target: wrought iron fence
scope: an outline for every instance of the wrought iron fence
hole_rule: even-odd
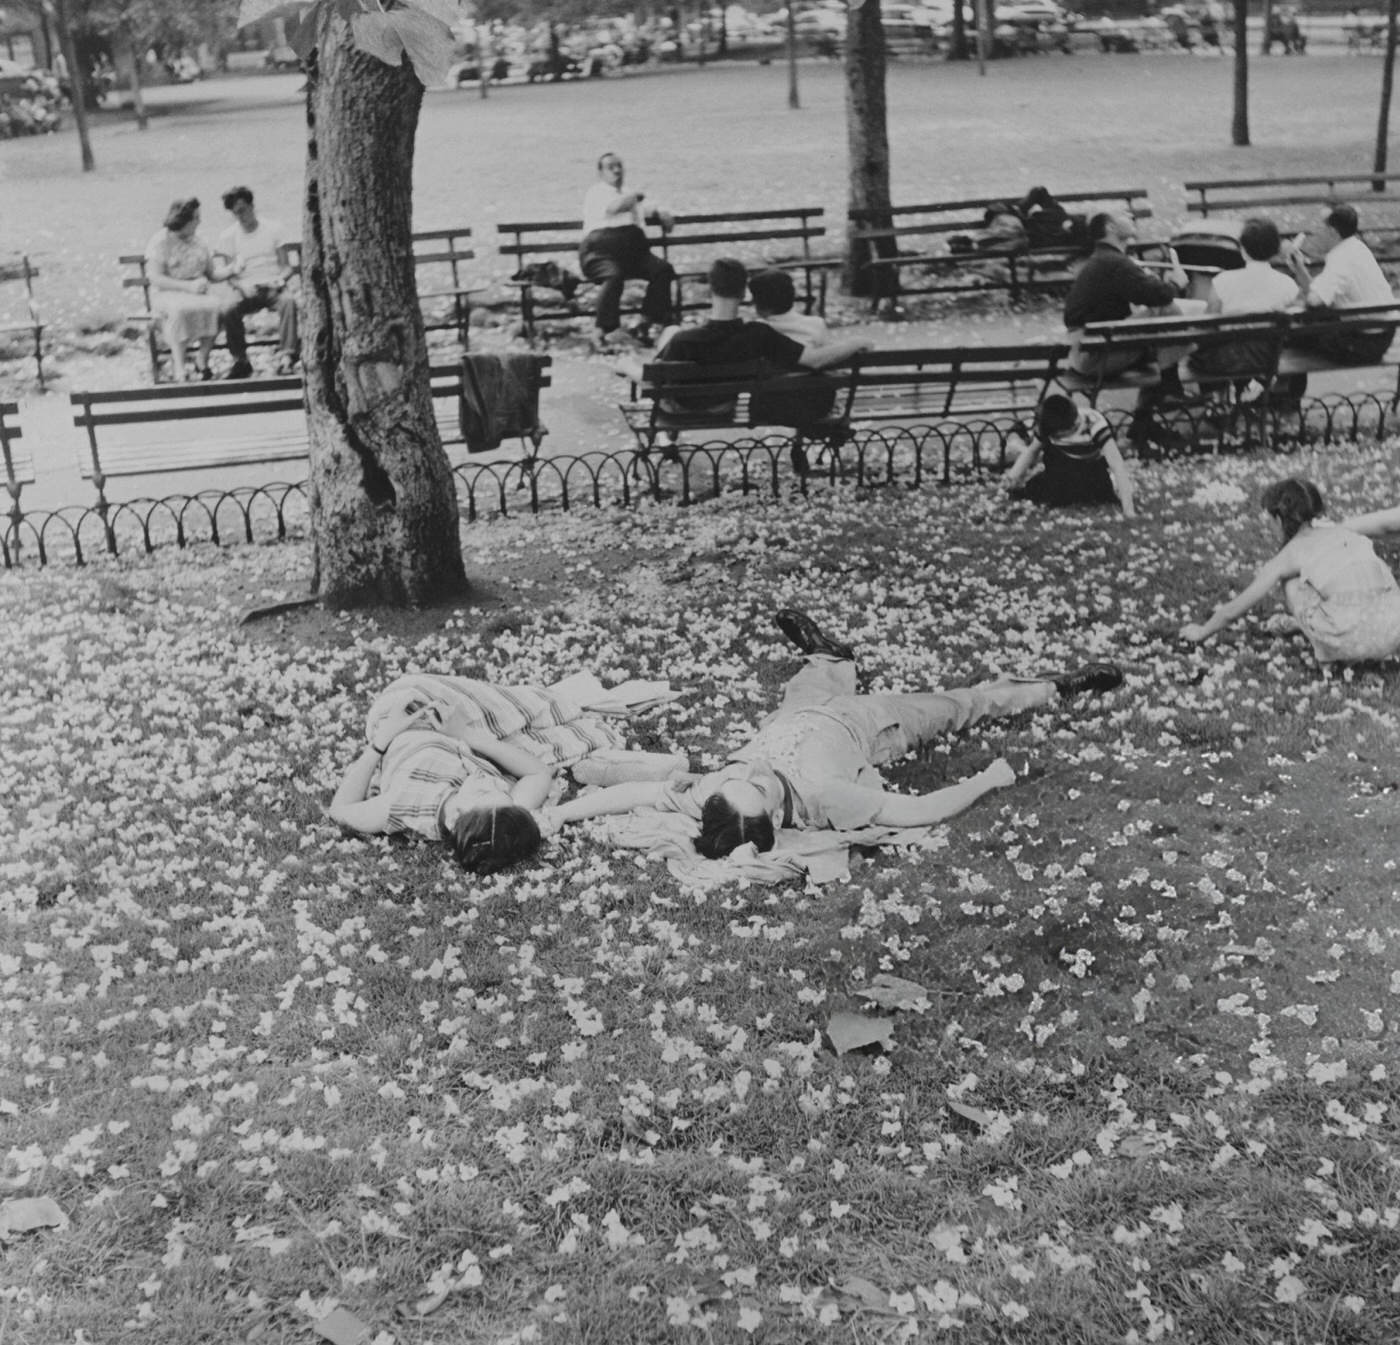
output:
[[[793,439],[783,434],[717,439],[663,448],[540,458],[527,463],[462,464],[453,469],[464,520],[594,507],[631,507],[641,500],[669,499],[683,506],[730,491],[806,494],[815,489],[886,486],[946,488],[1005,469],[1010,453],[1011,416],[928,424],[855,427],[851,439],[838,448],[810,449],[812,461],[802,466],[793,462]],[[16,502],[0,536],[5,568],[67,560],[82,566],[91,557],[174,544],[276,541],[306,534],[309,511],[306,482],[290,482],[23,513]],[[1220,402],[1181,405],[1164,413],[1192,453],[1212,453],[1259,446],[1287,452],[1301,445],[1383,438],[1396,415],[1387,392],[1310,397],[1293,413]],[[1130,416],[1125,410],[1106,413],[1122,439]]]

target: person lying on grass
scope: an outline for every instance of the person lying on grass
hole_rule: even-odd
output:
[[[1064,395],[1050,393],[1037,408],[1034,430],[1019,422],[1013,429],[1011,443],[1020,445],[1019,456],[1002,481],[1012,499],[1021,499],[1052,507],[1117,503],[1126,519],[1136,518],[1131,477],[1109,424],[1103,415],[1091,407],[1081,407]],[[1031,475],[1038,464],[1042,469]]]
[[[1216,607],[1207,621],[1182,626],[1179,637],[1194,644],[1204,641],[1256,606],[1276,587],[1281,587],[1288,616],[1278,615],[1269,625],[1272,634],[1301,630],[1308,638],[1320,664],[1388,659],[1400,652],[1400,587],[1388,566],[1378,557],[1366,535],[1389,531],[1400,523],[1400,511],[1380,511],[1335,526],[1321,519],[1325,504],[1316,486],[1304,478],[1289,478],[1265,488],[1260,506],[1279,523],[1284,545],[1239,594]]]
[[[984,718],[1014,715],[1081,692],[1104,692],[1122,684],[1122,671],[1107,662],[1032,680],[1004,679],[965,689],[904,694],[858,695],[854,650],[826,635],[806,613],[786,608],[774,616],[779,629],[805,656],[804,665],[785,687],[782,704],[722,769],[684,780],[622,784],[542,809],[539,817],[546,834],[571,821],[647,808],[680,812],[700,822],[695,848],[705,858],[720,859],[747,842],[763,853],[774,848],[776,826],[815,829],[855,830],[874,825],[903,828],[932,825],[963,811],[990,790],[1014,783],[1014,773],[1003,759],[958,784],[917,796],[886,791],[878,767],[945,733],[967,727]]]
[[[684,768],[684,758],[622,750],[623,736],[616,728],[583,708],[561,687],[499,686],[474,679],[432,674],[411,674],[398,678],[378,696],[367,714],[366,747],[347,768],[328,809],[332,821],[361,835],[415,834],[448,843],[466,869],[483,876],[532,856],[542,839],[534,813],[545,801],[561,768],[572,767],[580,780],[612,781]]]

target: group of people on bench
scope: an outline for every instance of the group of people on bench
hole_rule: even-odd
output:
[[[1142,367],[1158,369],[1160,380],[1140,391],[1129,435],[1131,446],[1142,452],[1151,444],[1179,447],[1179,437],[1154,414],[1165,398],[1183,394],[1181,372],[1225,377],[1238,370],[1245,379],[1259,366],[1259,356],[1245,344],[1215,346],[1195,351],[1191,346],[1162,346],[1153,351],[1079,348],[1084,328],[1091,323],[1124,321],[1137,307],[1165,314],[1180,312],[1177,303],[1190,286],[1188,274],[1176,263],[1164,274],[1155,274],[1127,254],[1136,237],[1136,222],[1126,213],[1097,215],[1089,224],[1094,250],[1072,282],[1063,317],[1072,342],[1071,368],[1089,378],[1106,378]],[[1285,245],[1274,222],[1261,216],[1245,220],[1240,234],[1243,268],[1222,271],[1214,278],[1206,313],[1239,314],[1292,310],[1324,318],[1349,309],[1391,304],[1395,298],[1379,263],[1360,236],[1358,213],[1350,204],[1333,205],[1321,226],[1327,249],[1321,274],[1312,277],[1300,236]],[[1394,324],[1380,323],[1344,331],[1292,329],[1286,347],[1341,365],[1368,365],[1382,359],[1394,336]],[[1280,381],[1278,405],[1295,404],[1306,390],[1307,374],[1294,374]]]
[[[222,203],[234,220],[211,248],[200,236],[201,208],[197,197],[174,200],[161,227],[151,238],[144,253],[153,313],[161,320],[175,381],[211,380],[210,352],[221,329],[225,334],[232,362],[227,378],[246,379],[253,374],[244,320],[251,313],[275,309],[278,318],[277,373],[290,373],[300,357],[295,269],[283,226],[256,213],[252,189],[236,185],[223,194]],[[187,363],[189,346],[195,346],[193,371]]]

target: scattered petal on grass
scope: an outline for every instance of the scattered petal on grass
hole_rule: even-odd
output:
[[[314,1324],[315,1332],[335,1345],[368,1345],[373,1338],[373,1329],[343,1307],[338,1307]]]
[[[929,991],[916,982],[886,973],[879,973],[865,986],[858,988],[856,993],[859,997],[871,1000],[882,1008],[892,1010],[904,1009],[920,1013],[927,1011],[931,1004]]]
[[[12,1237],[23,1233],[46,1228],[66,1228],[69,1222],[68,1217],[52,1198],[46,1196],[17,1198],[4,1201],[0,1206],[0,1237]]]

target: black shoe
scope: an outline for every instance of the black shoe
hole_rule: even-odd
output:
[[[832,639],[823,632],[809,615],[797,609],[783,609],[774,614],[775,623],[786,638],[805,655],[820,654],[829,656],[839,661],[855,661],[855,652],[851,646]]]
[[[649,348],[654,345],[651,324],[646,321],[638,321],[627,329],[628,335],[640,346]]]
[[[245,359],[235,360],[225,377],[229,380],[234,380],[252,378],[253,370],[251,363]]]
[[[791,464],[794,472],[799,476],[805,476],[811,469],[810,460],[803,445],[795,442],[791,445],[790,454]]]
[[[1076,669],[1049,675],[1047,679],[1054,684],[1060,697],[1066,699],[1083,694],[1099,695],[1120,687],[1124,680],[1123,672],[1116,664],[1105,662],[1095,662]]]

